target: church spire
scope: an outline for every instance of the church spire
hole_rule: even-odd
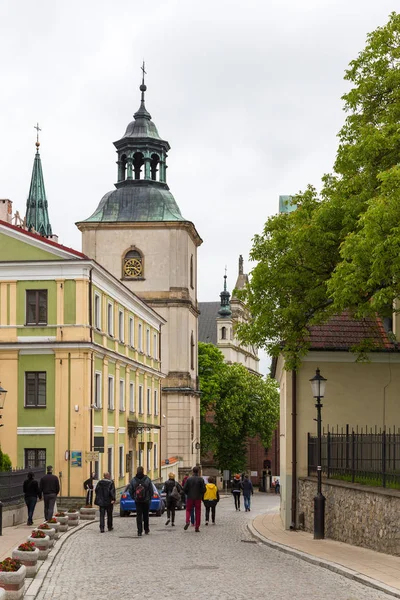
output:
[[[40,145],[39,138],[39,131],[41,131],[39,124],[33,127],[37,130],[36,152],[33,167],[30,188],[26,206],[26,214],[25,218],[26,226],[29,231],[33,231],[45,237],[52,237],[52,229],[49,220],[48,211],[48,207],[45,190],[41,161],[39,150]]]
[[[223,317],[230,317],[232,313],[231,311],[230,304],[230,294],[227,290],[227,278],[226,269],[225,267],[224,284],[224,289],[221,293],[220,296],[221,300],[220,307],[218,314]]]
[[[151,115],[147,110],[145,106],[145,94],[147,87],[145,84],[145,74],[148,74],[145,70],[145,63],[144,60],[141,68],[142,72],[142,82],[140,86],[141,96],[141,102],[139,110],[133,115],[135,120],[139,119],[144,118],[150,121],[151,119]]]

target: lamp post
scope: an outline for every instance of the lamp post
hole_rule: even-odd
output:
[[[1,411],[4,407],[5,400],[7,392],[0,384],[0,409]],[[2,536],[2,512],[3,506],[1,500],[0,502],[0,536]],[[2,416],[0,413],[0,418],[1,420]],[[4,425],[0,424],[0,427]]]
[[[325,394],[326,380],[320,373],[320,369],[317,367],[315,376],[310,380],[313,396],[317,401],[315,405],[317,409],[317,490],[317,494],[314,498],[314,539],[324,539],[325,521],[325,498],[322,493],[322,468],[321,464],[322,460],[322,453],[321,410],[322,406],[321,401]]]

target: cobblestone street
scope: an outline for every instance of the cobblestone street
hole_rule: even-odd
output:
[[[137,538],[135,517],[114,519],[114,531],[100,534],[98,522],[85,527],[67,540],[50,569],[37,598],[41,600],[94,600],[135,598],[175,600],[179,598],[206,600],[217,598],[221,600],[255,600],[268,598],[272,600],[384,600],[392,597],[336,574],[255,542],[247,530],[247,522],[258,514],[274,509],[279,499],[272,495],[255,494],[251,513],[235,512],[231,498],[222,498],[217,509],[217,525],[205,527],[203,521],[200,534],[195,534],[193,527],[184,532],[184,511],[177,512],[176,527],[165,526],[166,516],[160,518],[152,517],[150,522],[151,534]]]

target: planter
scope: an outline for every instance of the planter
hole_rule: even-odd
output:
[[[68,519],[68,525],[72,527],[75,526],[77,526],[79,523],[79,512],[77,511],[73,513],[67,513]]]
[[[83,520],[95,520],[96,516],[96,507],[83,507],[81,508],[80,509],[80,519]]]
[[[24,590],[24,586],[26,574],[26,568],[23,564],[18,571],[14,572],[0,572],[0,587],[5,590],[5,594],[4,598],[7,600],[18,600],[23,598]]]
[[[12,553],[12,558],[20,560],[22,564],[26,567],[26,577],[34,577],[38,571],[39,565],[38,561],[39,557],[39,549],[36,547],[34,551],[22,551],[15,548]]]
[[[60,525],[59,528],[59,532],[64,532],[68,530],[68,518],[67,516],[61,517],[57,517],[57,516],[55,517]]]
[[[45,560],[47,557],[49,553],[50,549],[49,544],[50,544],[50,540],[49,536],[45,535],[47,536],[44,538],[38,538],[28,537],[28,541],[33,542],[39,550],[39,554],[38,559],[41,560]]]
[[[52,528],[48,529],[45,529],[35,528],[34,531],[43,531],[50,539],[49,548],[52,548],[54,544],[55,540],[56,530]]]
[[[54,538],[55,540],[59,539],[60,535],[59,530],[60,524],[59,522],[53,523],[48,522],[48,524],[51,528],[55,530],[55,534]]]

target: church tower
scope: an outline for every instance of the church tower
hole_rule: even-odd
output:
[[[198,326],[197,279],[197,250],[202,241],[193,223],[184,218],[167,184],[167,154],[170,149],[169,143],[161,138],[145,105],[144,65],[140,106],[127,128],[123,137],[114,143],[117,153],[117,181],[115,189],[105,194],[94,213],[84,221],[77,223],[83,238],[83,252],[98,262],[157,311],[167,322],[162,331],[162,342],[160,351],[161,369],[166,376],[162,384],[162,460],[180,457],[186,470],[200,461],[200,410],[197,365]],[[147,334],[136,325],[132,344],[142,353],[144,366],[148,347],[141,338]],[[147,415],[139,415],[141,422]]]
[[[39,125],[36,125],[37,134],[36,149],[32,173],[30,188],[26,206],[26,211],[25,220],[26,228],[30,231],[34,231],[43,237],[52,238],[52,230],[48,213],[48,206],[45,189],[42,169],[41,158],[39,152],[40,143],[39,140]]]

